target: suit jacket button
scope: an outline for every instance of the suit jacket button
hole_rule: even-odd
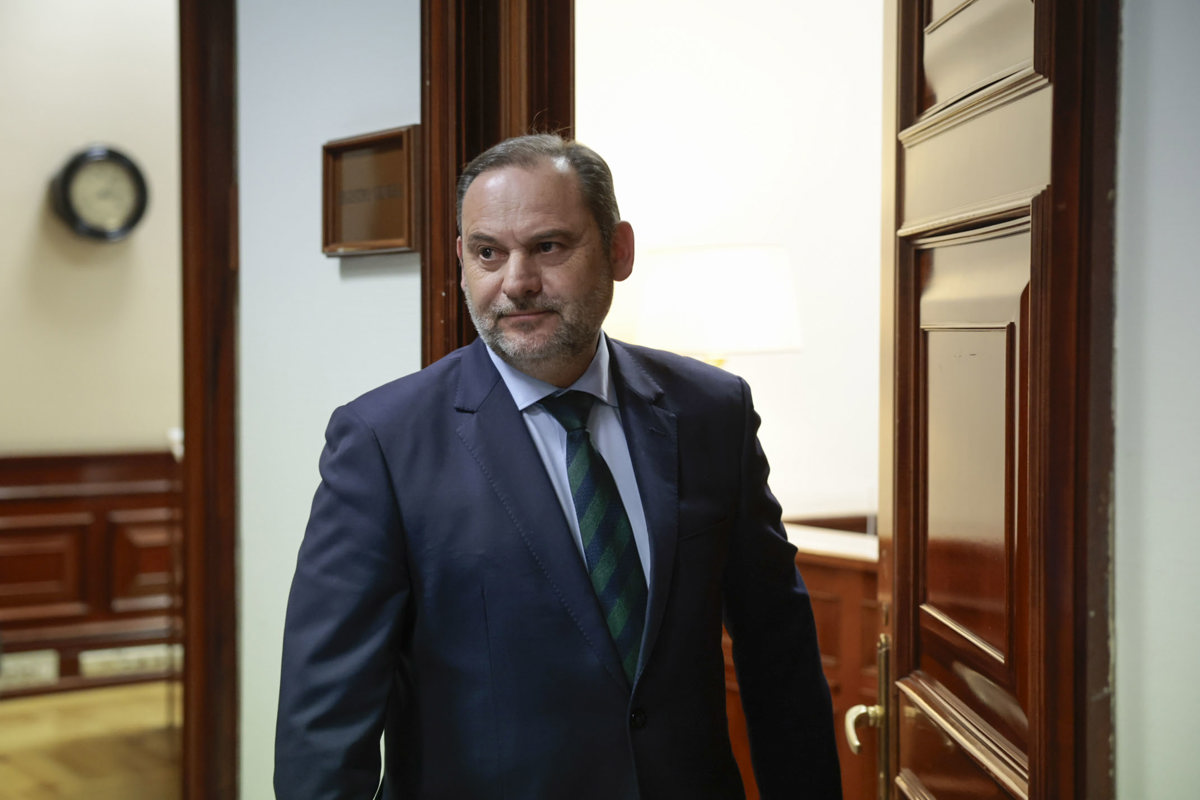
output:
[[[646,724],[646,714],[644,710],[640,708],[637,708],[632,711],[630,715],[630,727],[636,730],[644,728]]]

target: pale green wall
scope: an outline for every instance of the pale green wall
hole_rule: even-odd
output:
[[[321,255],[321,152],[327,140],[420,122],[418,0],[356,0],[345,2],[246,0],[238,3],[238,100],[240,207],[239,412],[239,610],[241,797],[251,800],[273,796],[270,786],[283,619],[286,597],[314,488],[325,423],[335,406],[376,385],[420,367],[419,255],[409,254],[338,260]]]
[[[1125,3],[1123,13],[1117,191],[1116,306],[1115,635],[1117,783],[1121,800],[1189,800],[1200,796],[1200,723],[1196,713],[1200,706],[1200,618],[1197,588],[1200,583],[1200,327],[1200,271],[1196,233],[1200,212],[1200,94],[1195,83],[1200,71],[1200,5],[1192,0],[1146,0]]]
[[[5,153],[0,198],[0,455],[166,449],[168,428],[181,424],[181,350],[177,11],[174,3],[123,0],[89,3],[67,0],[6,0],[0,4],[0,152]],[[47,190],[54,173],[78,150],[95,141],[115,146],[139,163],[149,184],[150,204],[141,225],[125,241],[101,244],[76,236],[52,213]]]

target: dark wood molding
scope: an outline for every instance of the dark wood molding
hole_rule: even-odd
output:
[[[877,603],[878,607],[877,631],[893,643],[899,640],[893,587],[897,583],[895,533],[898,515],[907,512],[900,504],[904,497],[895,495],[896,479],[903,466],[898,461],[904,450],[896,448],[897,397],[900,359],[896,353],[901,321],[897,319],[899,282],[897,269],[899,248],[896,233],[901,224],[898,200],[902,186],[897,166],[903,149],[897,135],[903,127],[901,117],[915,104],[899,93],[910,91],[914,82],[900,79],[911,66],[908,49],[900,47],[902,18],[909,25],[910,15],[900,15],[899,0],[883,0],[881,155],[880,263],[880,299],[879,430],[878,499],[876,526],[878,541]],[[877,748],[877,768],[884,786],[891,781],[892,765],[897,763],[898,724],[893,713],[885,721],[888,730],[880,731],[889,747],[883,754]],[[890,709],[897,707],[898,700],[891,689],[893,683],[889,674],[885,679],[890,692],[876,701]],[[896,660],[893,655],[891,666],[894,673]]]
[[[1055,264],[1067,264],[1071,280],[1052,287],[1047,333],[1057,346],[1047,346],[1045,370],[1055,375],[1054,391],[1071,416],[1061,429],[1053,419],[1045,467],[1071,470],[1076,480],[1057,484],[1055,495],[1044,499],[1044,517],[1059,544],[1057,563],[1072,567],[1068,606],[1072,622],[1070,636],[1060,634],[1057,651],[1050,654],[1064,683],[1050,691],[1074,690],[1069,700],[1074,724],[1073,749],[1052,752],[1052,757],[1072,765],[1074,797],[1105,800],[1115,797],[1115,771],[1111,626],[1113,618],[1112,588],[1113,364],[1114,205],[1120,7],[1116,0],[1059,0],[1047,25],[1053,42],[1054,118],[1052,193],[1047,211],[1053,226],[1046,256]],[[1046,775],[1033,786],[1045,796],[1068,796],[1056,775]]]
[[[186,458],[184,464],[185,651],[183,741],[183,797],[187,800],[238,797],[238,686],[235,548],[236,541],[235,360],[237,287],[236,76],[235,4],[233,0],[181,0],[179,7],[180,39],[184,412]]]
[[[1030,794],[1035,797],[1113,798],[1114,776],[1111,627],[1112,617],[1111,485],[1113,466],[1112,372],[1113,344],[1113,204],[1116,130],[1118,4],[1061,0],[1038,14],[1039,49],[1046,42],[1046,61],[1054,86],[1051,190],[1039,213],[1044,216],[1047,235],[1033,247],[1047,265],[1043,304],[1033,312],[1040,332],[1031,357],[1035,380],[1044,388],[1031,401],[1045,436],[1036,444],[1034,467],[1044,476],[1035,482],[1047,488],[1030,511],[1041,533],[1042,564],[1035,568],[1035,595],[1050,612],[1043,622],[1041,659],[1047,666],[1045,683],[1034,687],[1033,701],[1045,720],[1060,722],[1034,741],[1036,761],[1057,766],[1031,775]]]
[[[459,289],[455,240],[457,235],[456,184],[460,170],[471,158],[502,139],[533,130],[558,131],[569,137],[574,125],[573,2],[566,0],[422,0],[422,136],[425,195],[422,272],[422,363],[427,365],[472,340],[476,336]]]
[[[10,490],[16,487],[31,487],[44,484],[68,487],[82,494],[87,492],[90,487],[103,484],[134,484],[144,481],[162,479],[164,475],[175,481],[180,469],[167,451],[144,451],[140,452],[112,452],[75,454],[19,456],[0,458],[0,488]]]
[[[473,61],[480,55],[479,48],[468,45],[465,15],[469,4],[461,0],[423,0],[421,7],[423,170],[424,197],[422,271],[422,364],[427,365],[455,349],[464,341],[470,322],[459,296],[455,248],[456,228],[455,182],[472,134],[483,124],[475,112],[475,106],[464,99],[462,86],[468,75],[477,71]],[[471,141],[470,147],[478,147],[478,143]]]
[[[1083,118],[1081,128],[1091,167],[1082,184],[1081,210],[1086,221],[1081,228],[1082,259],[1086,267],[1084,324],[1086,348],[1082,359],[1088,371],[1084,409],[1084,491],[1079,498],[1078,514],[1087,533],[1085,572],[1076,589],[1083,643],[1075,655],[1084,672],[1079,684],[1078,725],[1083,734],[1076,739],[1076,757],[1082,788],[1078,795],[1096,800],[1112,800],[1115,796],[1114,656],[1112,638],[1114,615],[1112,577],[1113,563],[1113,527],[1114,417],[1113,396],[1114,320],[1114,210],[1117,128],[1120,3],[1115,0],[1102,0],[1083,5],[1082,87]]]
[[[179,490],[181,470],[168,452],[138,452],[25,456],[0,459],[0,501],[33,500],[52,498],[78,498],[118,494],[154,494]]]
[[[574,106],[574,35],[573,3],[554,0],[500,0],[499,74],[503,77],[500,98],[501,125],[504,137],[529,132],[557,132],[568,138],[573,134]]]

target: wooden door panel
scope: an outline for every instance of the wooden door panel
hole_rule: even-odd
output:
[[[1008,731],[1013,707],[1024,708],[1025,700],[1017,702],[1017,662],[1027,655],[1021,648],[1028,619],[1027,603],[1019,601],[1029,591],[1018,554],[1028,548],[1026,528],[1019,510],[1024,509],[1021,458],[1027,454],[1027,381],[1028,293],[1033,249],[1028,216],[968,231],[924,239],[917,253],[920,339],[917,360],[922,375],[918,475],[923,488],[917,526],[918,666],[973,699],[966,706],[987,715],[999,693],[1005,694],[997,726]],[[1018,725],[1009,734],[1024,743],[1024,729]],[[980,680],[995,688],[979,692]]]
[[[919,309],[921,324],[926,330],[941,327],[965,327],[972,324],[983,324],[990,327],[1003,327],[1017,320],[1023,295],[1028,287],[1030,278],[1031,240],[1028,220],[1018,219],[1012,222],[990,226],[981,230],[971,230],[959,235],[925,239],[918,246],[919,269],[929,273],[922,280]]]
[[[1029,0],[980,0],[964,3],[959,0],[933,0],[928,24],[924,27],[923,46],[923,69],[925,88],[922,110],[957,99],[1032,62],[1033,52],[1034,9]]]
[[[900,737],[899,768],[895,783],[903,796],[915,800],[1007,800],[1024,796],[1023,788],[1027,783],[1027,773],[1018,757],[1002,751],[980,752],[980,743],[990,741],[985,737],[971,735],[968,728],[955,722],[954,715],[922,695],[920,686],[905,681],[900,688],[899,719]]]
[[[924,223],[939,224],[1006,201],[1025,203],[1046,186],[1050,178],[1050,123],[1053,96],[1044,78],[1028,70],[922,120],[902,133],[904,172],[902,204],[905,234]]]
[[[1011,655],[1011,571],[1007,568],[1012,539],[1009,534],[1012,517],[1009,434],[1011,430],[1012,328],[924,329],[927,421],[924,438],[926,483],[925,532],[919,563],[925,590],[920,608],[922,637],[934,626],[952,633],[955,647],[972,649],[985,661],[1003,670]]]
[[[911,340],[913,382],[905,401],[912,409],[909,445],[913,468],[901,490],[912,499],[911,513],[896,540],[908,549],[913,572],[900,599],[910,622],[899,645],[898,787],[912,797],[1025,796],[1028,790],[1029,694],[1029,604],[1027,494],[1029,439],[1029,300],[1034,261],[1033,201],[997,222],[990,212],[955,221],[920,238],[902,238],[902,294],[915,300],[899,317]]]
[[[182,541],[178,510],[171,508],[116,510],[108,515],[108,549],[111,554],[109,581],[111,609],[116,612],[172,608],[178,601],[178,597],[173,596],[173,590],[179,583],[175,554]]]

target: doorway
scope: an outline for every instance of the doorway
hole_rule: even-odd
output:
[[[169,452],[171,432],[181,428],[182,385],[180,288],[179,79],[178,21],[175,6],[115,3],[84,7],[73,3],[6,3],[0,45],[0,104],[9,112],[3,136],[7,151],[14,154],[0,203],[5,208],[4,301],[0,361],[4,365],[0,481],[0,628],[3,632],[5,712],[24,713],[33,702],[47,722],[56,709],[90,698],[102,687],[139,686],[150,694],[141,723],[162,734],[163,763],[177,762],[177,684],[179,648],[177,560],[181,509],[180,466]],[[102,144],[117,151],[142,174],[151,194],[145,212],[124,235],[104,242],[68,226],[66,213],[52,201],[55,178],[63,182],[75,157]]]

